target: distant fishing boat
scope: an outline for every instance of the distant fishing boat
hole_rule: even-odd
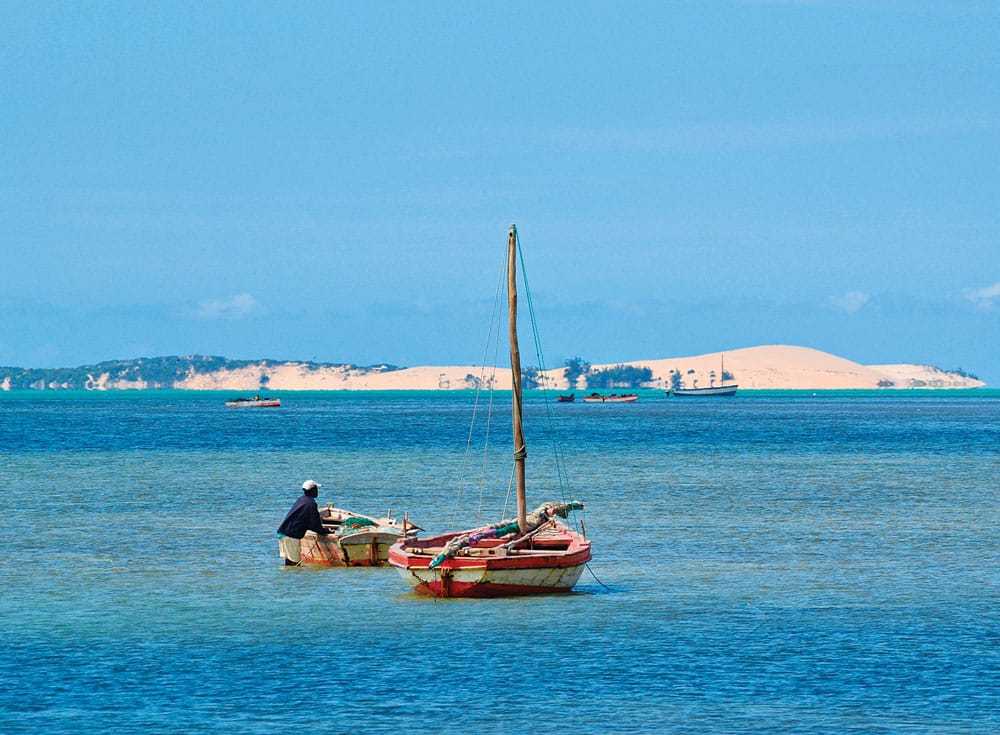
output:
[[[613,393],[605,396],[595,392],[583,397],[583,401],[587,403],[632,403],[638,401],[638,395],[633,393],[627,394],[617,394]]]
[[[575,398],[575,394],[572,393],[567,395],[557,395],[556,400],[558,402],[570,403],[574,402]]]
[[[667,395],[673,395],[681,397],[716,396],[734,396],[738,388],[738,384],[725,385],[724,356],[721,356],[721,375],[722,385],[699,388],[695,387],[691,388],[673,388],[666,391]]]
[[[256,395],[254,398],[236,398],[225,402],[225,407],[280,407],[281,403],[280,399],[274,398],[267,398],[263,399]]]
[[[444,597],[494,597],[568,592],[575,586],[591,556],[591,541],[559,520],[584,507],[581,502],[545,503],[529,514],[526,509],[525,466],[527,454],[522,423],[522,375],[517,335],[516,261],[519,250],[516,227],[512,225],[508,232],[507,269],[511,373],[512,377],[514,457],[513,475],[516,479],[517,517],[492,525],[417,539],[409,538],[396,542],[389,551],[389,561],[416,593]]]
[[[332,567],[361,566],[383,566],[387,565],[389,548],[398,540],[415,535],[420,528],[410,523],[406,515],[401,522],[391,517],[391,511],[384,517],[376,518],[351,512],[329,504],[319,511],[324,527],[333,532],[323,537],[309,530],[300,542],[302,564]]]
[[[680,388],[666,391],[668,395],[673,395],[682,397],[703,396],[732,396],[736,394],[739,385],[732,385],[728,386],[720,386],[700,388]]]

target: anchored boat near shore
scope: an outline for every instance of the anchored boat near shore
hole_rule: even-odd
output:
[[[632,403],[638,401],[638,394],[617,394],[613,393],[608,395],[602,395],[595,392],[584,397],[583,401],[587,403]]]
[[[680,388],[666,391],[668,395],[673,395],[681,397],[706,396],[735,396],[739,385],[719,386],[700,388]]]
[[[697,397],[701,396],[710,397],[714,396],[719,397],[734,396],[738,389],[738,384],[732,384],[726,385],[726,374],[724,364],[724,356],[720,356],[721,362],[720,375],[721,385],[717,386],[684,388],[680,387],[665,391],[667,395],[672,395],[680,397]]]
[[[390,510],[385,517],[376,518],[359,514],[329,504],[319,511],[324,527],[333,531],[324,537],[308,530],[301,541],[301,563],[308,565],[334,567],[357,566],[383,566],[387,565],[389,548],[398,540],[414,536],[420,528],[410,522],[406,515],[401,522],[393,518]]]
[[[225,406],[239,408],[248,407],[246,408],[257,407],[263,408],[266,407],[280,407],[281,403],[280,399],[274,398],[267,398],[263,399],[256,395],[254,398],[237,398],[226,401]]]

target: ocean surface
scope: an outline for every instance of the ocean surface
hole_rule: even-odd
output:
[[[0,393],[0,501],[4,528],[0,577],[0,732],[5,733],[492,733],[574,731],[584,733],[987,733],[1000,732],[1000,390],[945,392],[744,392],[732,399],[677,399],[649,390],[634,405],[555,404],[529,392],[525,409],[529,505],[577,497],[595,556],[574,594],[495,600],[434,600],[414,596],[394,569],[285,569],[277,555],[275,530],[308,477],[322,483],[319,500],[369,514],[405,514],[429,532],[497,521],[514,513],[507,506],[510,449],[508,395],[497,403],[492,444],[500,459],[465,450],[479,439],[486,405],[480,398],[478,427],[469,431],[475,396],[466,392],[282,393],[280,409],[226,409],[220,393]]]

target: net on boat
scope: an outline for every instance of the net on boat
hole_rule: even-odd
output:
[[[433,569],[449,558],[453,557],[463,549],[481,540],[491,538],[499,538],[519,531],[519,526],[516,519],[509,519],[453,538],[431,562],[428,567]],[[546,523],[555,515],[565,519],[571,511],[584,509],[584,503],[577,501],[571,501],[567,503],[546,503],[540,506],[526,516],[526,528],[525,533],[530,533]]]
[[[357,530],[364,527],[369,527],[378,526],[377,522],[369,518],[357,517],[352,516],[342,521],[338,528],[338,532],[351,531]]]

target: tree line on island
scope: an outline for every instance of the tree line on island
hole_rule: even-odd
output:
[[[169,389],[193,375],[202,375],[254,366],[279,366],[285,361],[269,360],[239,360],[215,356],[193,355],[114,360],[72,368],[32,368],[0,367],[0,383],[5,383],[8,390],[88,390],[99,388],[102,376],[112,383],[142,385],[147,389],[156,390]],[[639,388],[653,381],[653,372],[649,367],[620,364],[598,370],[580,356],[565,360],[564,376],[572,388],[597,390],[606,389]],[[342,364],[306,362],[301,364],[307,369],[337,368],[376,372],[389,372],[405,369],[394,365],[383,364],[365,367],[347,363]],[[544,387],[542,371],[537,367],[525,367],[522,371],[522,386],[527,389]],[[684,385],[681,372],[673,369],[670,373],[671,387],[676,388]],[[466,379],[466,387],[473,388],[483,383],[470,374]],[[269,379],[265,372],[260,379],[260,389],[266,389]],[[731,379],[732,375],[727,371],[722,378]]]
[[[233,370],[254,366],[278,366],[287,362],[278,360],[238,360],[215,356],[194,355],[190,356],[171,356],[108,361],[74,368],[32,368],[0,367],[0,383],[6,383],[9,390],[90,390],[95,388],[103,375],[112,382],[144,384],[148,390],[170,389],[192,375],[204,375],[226,370]],[[389,372],[402,369],[396,366],[385,364],[363,367],[352,364],[334,364],[305,362],[303,367],[313,371],[331,367],[344,369]],[[265,373],[260,380],[262,389],[266,388],[270,378]]]
[[[591,364],[579,357],[574,357],[566,360],[564,373],[569,385],[573,388],[577,386],[588,389],[637,388],[653,379],[653,374],[651,368],[619,364],[601,369],[594,369]]]
[[[140,384],[147,389],[169,389],[193,375],[202,375],[254,366],[266,367],[285,365],[287,361],[269,360],[237,360],[214,356],[193,355],[180,357],[174,356],[109,361],[73,368],[36,368],[0,367],[0,385],[6,390],[90,390],[102,388],[101,379],[113,384]],[[649,386],[653,381],[653,373],[649,367],[622,364],[596,369],[587,361],[578,356],[564,361],[564,376],[571,389],[634,389]],[[394,372],[405,368],[387,364],[360,366],[350,363],[326,363],[304,362],[299,364],[308,370],[317,371],[328,367],[364,372]],[[543,388],[544,377],[539,367],[525,367],[522,371],[522,386],[527,389]],[[697,371],[671,369],[668,376],[670,390],[686,387],[685,380]],[[712,370],[708,377],[713,384],[717,376],[723,382],[735,380],[731,372],[724,370],[719,374]],[[978,376],[960,368],[948,371],[933,369],[978,381]],[[483,381],[470,374],[463,383],[466,388],[482,387]],[[260,378],[260,389],[266,389],[270,379],[265,372]],[[893,387],[893,382],[886,380],[879,383],[877,387]]]
[[[590,363],[579,357],[575,357],[565,360],[564,375],[570,387],[575,388],[599,390],[603,389],[640,388],[647,385],[653,381],[653,373],[649,367],[620,364],[595,370]],[[542,376],[538,368],[530,367],[522,370],[522,385],[525,389],[542,387]],[[672,390],[684,387],[684,377],[679,369],[670,369],[669,374],[670,386]],[[734,376],[730,371],[722,370],[721,377],[723,381],[732,380]],[[714,370],[709,374],[712,381],[717,377]],[[695,370],[688,370],[687,374],[694,374]]]

